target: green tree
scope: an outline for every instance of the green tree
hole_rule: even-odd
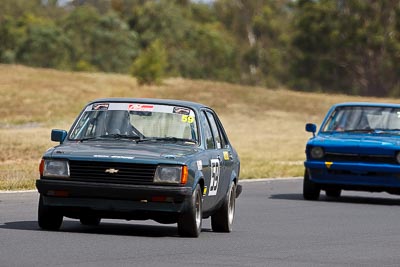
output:
[[[197,78],[204,78],[220,80],[233,80],[240,76],[235,66],[237,57],[237,53],[235,42],[219,23],[215,19],[204,20],[204,16],[200,15],[206,13],[213,14],[211,7],[196,5],[193,9],[184,3],[177,4],[172,1],[160,0],[162,1],[148,1],[142,6],[136,8],[133,16],[130,20],[130,25],[139,34],[142,47],[145,48],[152,42],[157,39],[161,40],[167,51],[169,62],[167,70],[168,74],[186,77]]]
[[[290,37],[288,36],[290,24],[290,5],[291,1],[283,0],[256,0],[252,1],[238,0],[217,0],[214,5],[218,18],[235,38],[236,42],[240,48],[240,63],[242,76],[241,81],[247,83],[265,85],[276,85],[281,83],[285,83],[288,77],[286,76],[288,66],[287,61],[289,51]]]
[[[32,15],[26,15],[24,22],[26,32],[24,40],[21,43],[16,54],[17,61],[30,66],[52,68],[68,68],[69,64],[68,57],[68,39],[63,34],[62,30],[50,20],[44,18],[36,17]]]
[[[95,43],[93,33],[98,26],[101,17],[95,8],[88,6],[79,6],[81,7],[74,8],[62,21],[63,28],[66,35],[70,41],[69,51],[70,51],[71,62],[73,62],[73,70],[88,71],[99,69],[93,64],[94,51],[92,49],[92,44]]]
[[[290,27],[290,22],[292,18],[289,1],[281,1],[271,0],[266,2],[258,14],[253,16],[251,25],[256,39],[256,45],[245,54],[245,61],[249,64],[253,64],[259,68],[259,75],[262,76],[257,79],[263,84],[270,86],[276,86],[282,84],[286,84],[290,77],[289,73],[290,63],[290,52],[291,48],[290,44],[292,31]],[[246,56],[253,56],[254,59],[246,60]]]
[[[137,35],[134,31],[131,31],[126,23],[120,19],[118,17],[115,13],[110,13],[101,18],[98,25],[93,33],[93,37],[91,45],[92,61],[93,65],[97,66],[100,70],[108,72],[128,72],[131,63],[133,59],[137,54],[138,50]]]
[[[79,70],[98,70],[108,72],[116,72],[127,73],[133,58],[137,55],[138,49],[138,41],[137,34],[129,29],[128,24],[119,18],[116,14],[112,12],[102,16],[93,7],[87,6],[80,6],[76,8],[65,18],[63,23],[66,34],[71,41],[70,51],[71,61],[75,63],[74,69]]]
[[[369,0],[337,1],[324,0],[316,1],[308,1],[304,0],[297,3],[294,23],[295,31],[293,42],[296,52],[293,57],[293,64],[292,69],[294,76],[294,86],[299,89],[320,88],[325,91],[340,92],[368,95],[383,96],[398,93],[399,85],[398,73],[400,69],[398,64],[400,52],[399,47],[400,41],[398,31],[399,19],[399,1],[386,0],[378,1]]]
[[[319,2],[305,1],[300,1],[296,7],[296,13],[294,21],[295,33],[294,32],[293,43],[294,51],[292,51],[293,57],[291,70],[294,75],[294,86],[299,89],[308,91],[325,89],[326,90],[341,88],[345,86],[346,82],[343,78],[343,70],[336,62],[337,52],[336,48],[340,48],[340,28],[339,13],[336,7],[335,1],[323,1]]]
[[[217,24],[197,24],[193,25],[192,30],[187,33],[186,40],[181,44],[185,46],[179,51],[172,55],[175,64],[178,64],[181,76],[195,78],[231,81],[231,82],[238,81],[238,76],[239,70],[237,67],[237,56],[238,52],[236,46],[234,46],[234,39],[220,28],[220,24],[216,23]]]
[[[167,53],[160,40],[156,40],[144,51],[143,51],[133,63],[131,67],[131,74],[136,77],[139,84],[154,84],[152,83],[160,84],[164,76],[167,65]]]

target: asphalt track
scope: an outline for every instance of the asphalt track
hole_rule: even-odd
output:
[[[304,201],[301,192],[302,182],[299,178],[285,180],[263,180],[256,182],[243,182],[243,194],[238,199],[234,229],[232,233],[212,233],[209,220],[204,220],[202,233],[199,238],[179,238],[175,224],[163,225],[148,221],[134,221],[106,220],[98,227],[81,226],[78,221],[65,219],[61,230],[57,232],[42,231],[37,227],[36,217],[38,196],[37,192],[0,193],[0,266],[175,266],[346,266],[400,266],[399,246],[400,242],[400,197],[381,193],[344,192],[344,196],[339,199],[330,199],[323,196],[320,201]]]

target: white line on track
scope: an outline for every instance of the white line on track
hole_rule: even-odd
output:
[[[37,190],[14,190],[16,191],[12,190],[0,190],[0,194],[6,194],[21,193],[26,193],[37,192]]]
[[[249,179],[240,179],[239,182],[240,183],[260,182],[271,181],[281,181],[285,180],[289,181],[290,180],[294,180],[303,179],[303,177],[282,177],[280,178],[267,178]]]

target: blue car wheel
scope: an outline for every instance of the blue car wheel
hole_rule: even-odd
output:
[[[318,200],[318,199],[320,195],[320,190],[321,192],[320,186],[309,179],[309,175],[307,170],[305,170],[303,186],[303,198],[306,200]]]

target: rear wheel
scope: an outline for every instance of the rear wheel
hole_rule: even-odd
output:
[[[56,210],[55,208],[44,205],[42,196],[41,195],[39,199],[38,212],[38,221],[39,227],[45,230],[53,230],[51,231],[59,230],[61,226],[63,219],[63,215]]]
[[[340,197],[341,193],[341,189],[327,189],[326,191],[325,189],[326,196],[334,198],[336,198]]]
[[[218,209],[216,213],[211,216],[211,220],[212,230],[216,232],[231,232],[234,218],[235,210],[236,188],[236,186],[234,182],[232,182],[226,196],[225,197],[223,205]]]
[[[202,221],[202,193],[200,185],[198,184],[195,189],[192,195],[188,210],[183,214],[182,214],[178,220],[178,231],[180,236],[187,237],[198,237],[201,231]]]
[[[308,171],[306,170],[304,175],[303,188],[303,198],[307,200],[318,200],[318,197],[319,199],[321,189],[320,189],[319,185],[310,180],[309,177]]]

